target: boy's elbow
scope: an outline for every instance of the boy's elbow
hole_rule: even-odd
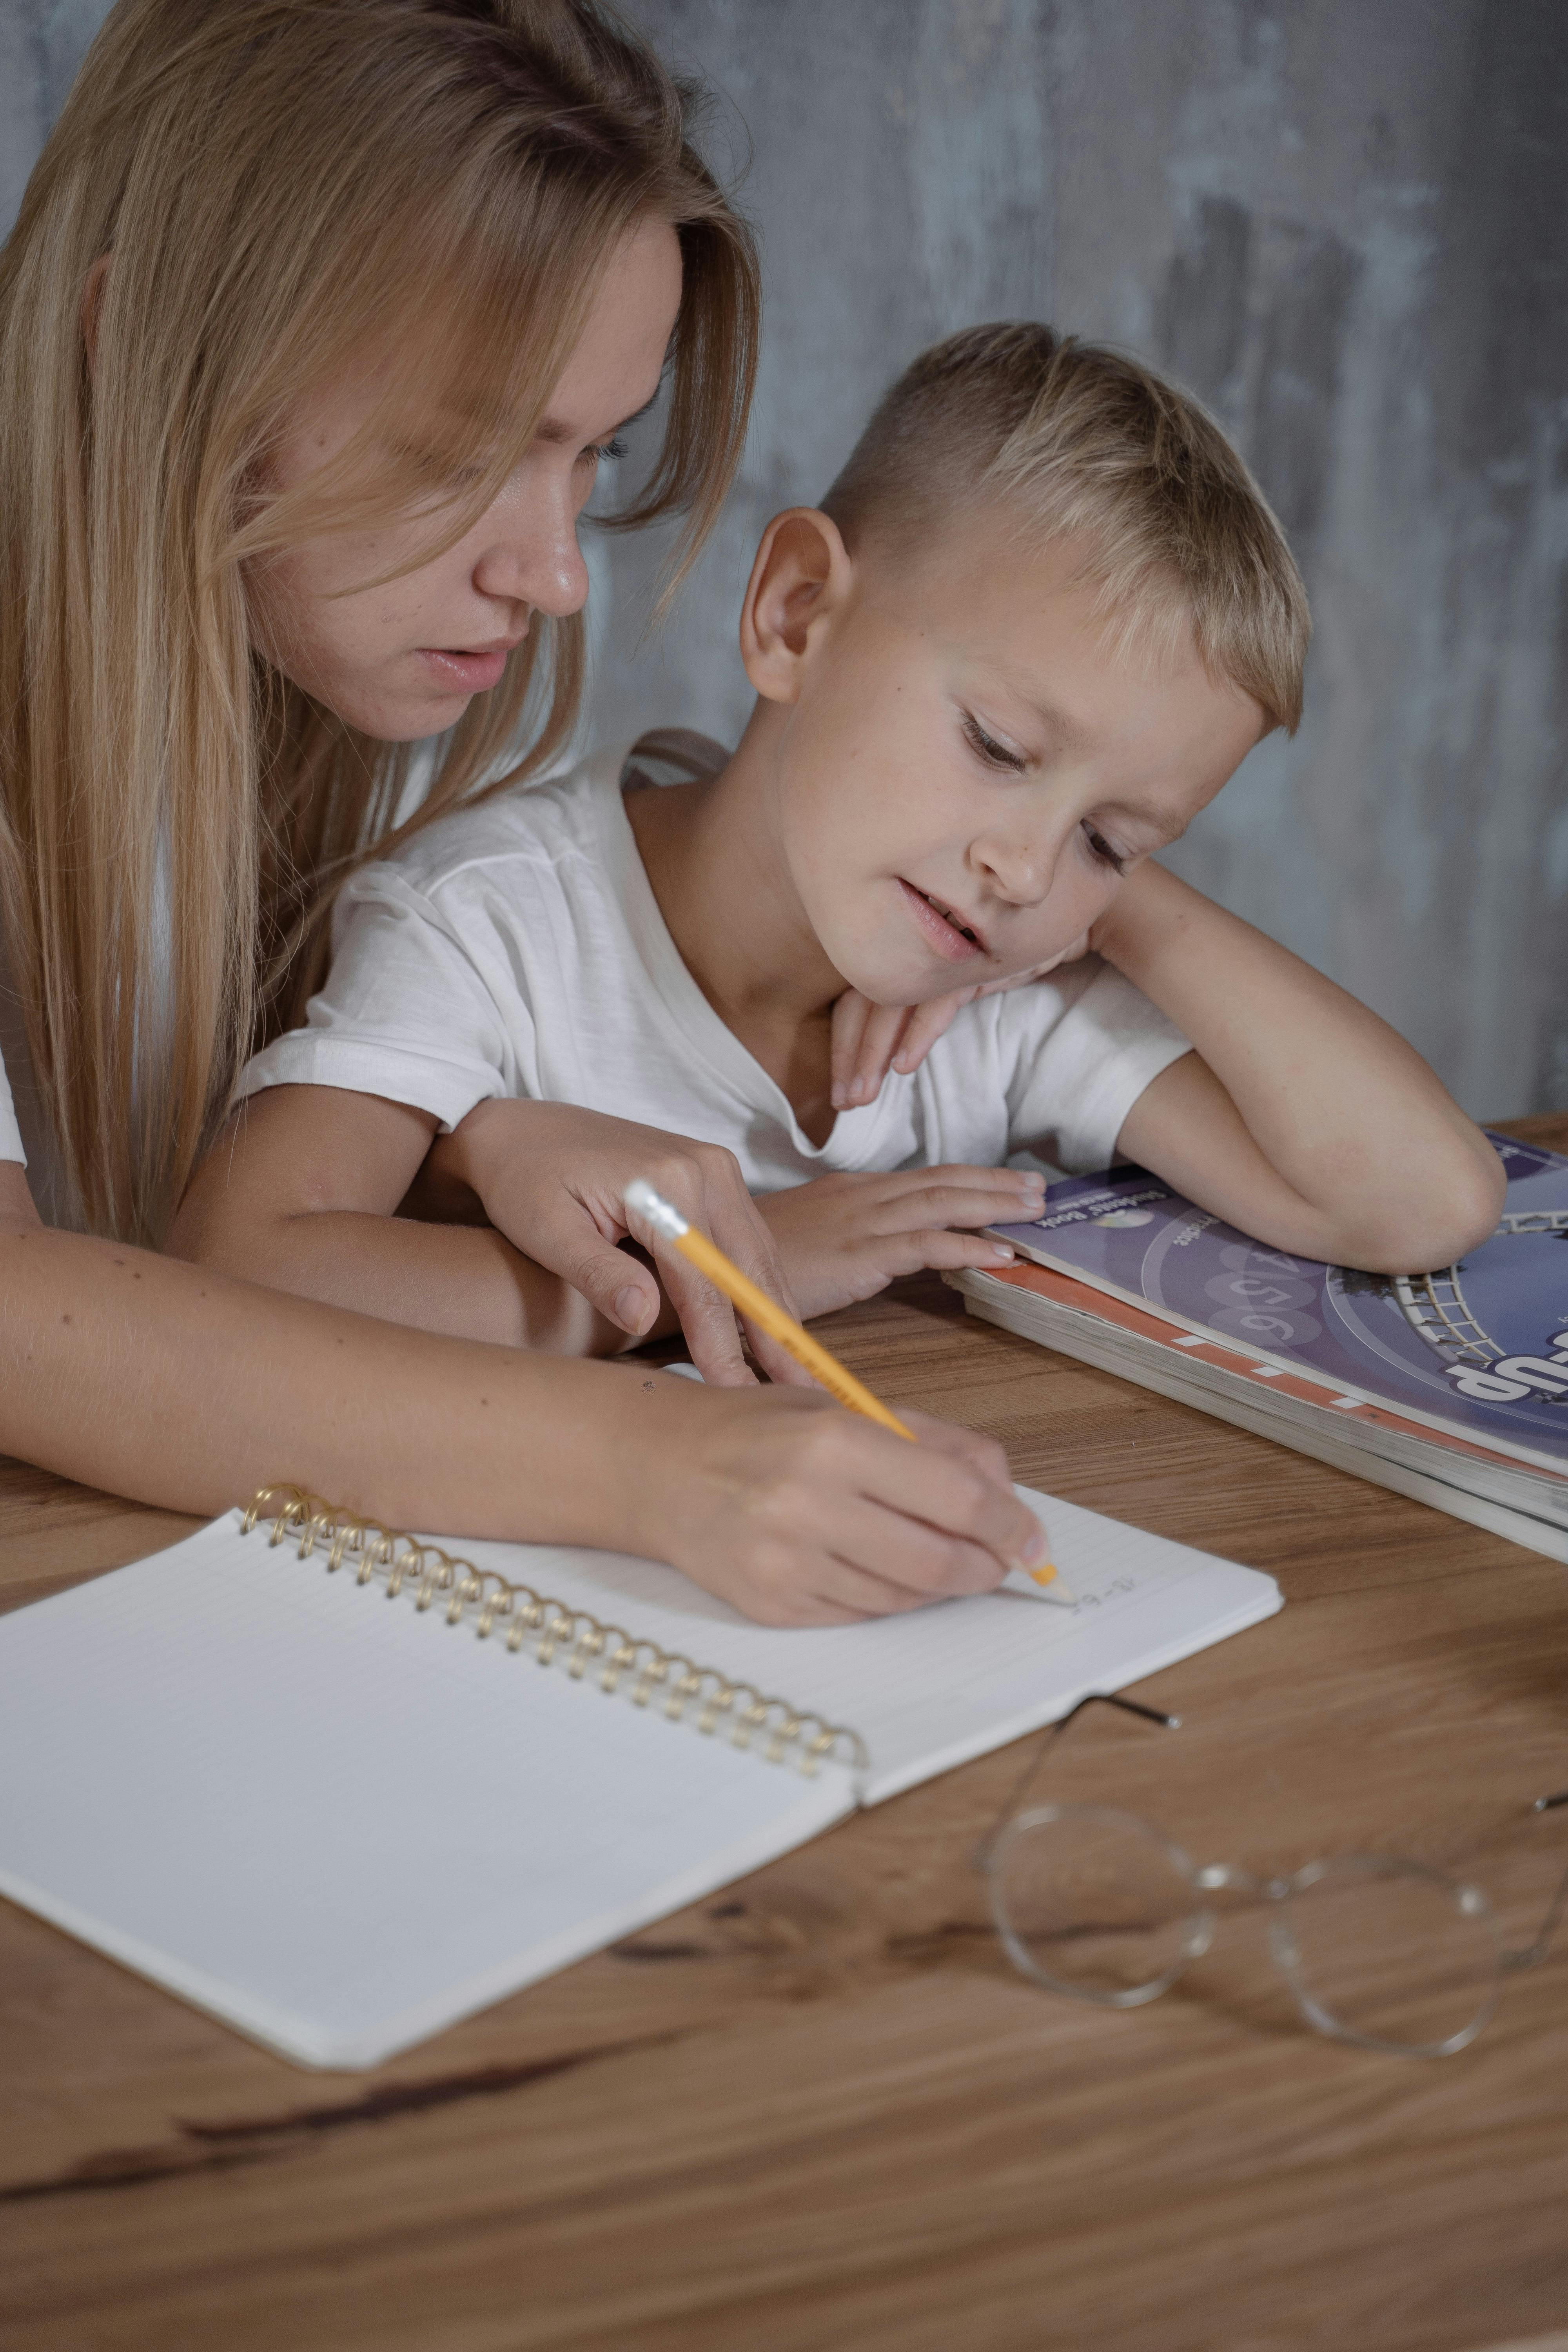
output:
[[[175,1220],[165,1243],[165,1254],[213,1272],[245,1280],[268,1282],[267,1255],[253,1229],[243,1222],[183,1209]]]
[[[1418,1198],[1405,1202],[1397,1217],[1375,1219],[1361,1240],[1359,1254],[1347,1254],[1346,1260],[1370,1272],[1411,1275],[1427,1273],[1454,1264],[1481,1244],[1495,1231],[1506,1200],[1507,1180],[1503,1165],[1490,1147],[1483,1143],[1480,1150],[1452,1154],[1447,1166],[1429,1166]]]
[[[197,1173],[174,1218],[164,1244],[165,1253],[212,1272],[266,1285],[277,1280],[274,1265],[279,1236],[276,1218],[258,1213],[255,1203],[226,1181],[226,1171],[210,1161]]]

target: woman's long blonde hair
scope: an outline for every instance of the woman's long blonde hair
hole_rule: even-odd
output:
[[[621,527],[684,511],[678,572],[712,522],[738,463],[755,366],[759,292],[752,242],[689,142],[690,94],[598,0],[119,0],[89,57],[34,175],[0,265],[0,925],[26,1013],[37,1087],[83,1224],[131,1239],[158,1241],[252,1045],[298,1012],[322,956],[322,909],[345,872],[494,778],[536,772],[566,743],[582,698],[582,624],[542,622],[441,746],[433,785],[414,817],[395,823],[408,781],[408,751],[361,737],[271,670],[251,649],[245,569],[278,549],[425,504],[436,553],[470,528],[525,448],[618,238],[649,215],[676,226],[685,264],[662,452]],[[269,445],[293,404],[378,347],[400,359],[384,409],[342,457],[287,498],[261,495]],[[369,457],[395,407],[441,408],[444,443],[470,486],[449,496]],[[107,254],[89,366],[84,298],[96,262]]]

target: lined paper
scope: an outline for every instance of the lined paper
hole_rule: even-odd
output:
[[[716,1770],[713,1744],[576,1683],[352,1580],[224,1520],[162,1555],[0,1620],[0,1891],[289,2056],[318,2065],[364,2066],[795,1846],[853,1806],[848,1777],[834,1770],[813,1781],[729,1748]]]
[[[464,1556],[581,1609],[860,1732],[873,1759],[867,1801],[873,1803],[1064,1714],[1089,1690],[1121,1688],[1275,1612],[1281,1598],[1271,1578],[1021,1486],[1017,1493],[1047,1524],[1054,1559],[1080,1599],[1075,1611],[1011,1591],[945,1602],[915,1612],[846,1627],[779,1631],[759,1627],[669,1567],[616,1554],[465,1542]]]
[[[239,1529],[237,1514],[158,1556],[0,1620],[0,1892],[287,2055],[314,2065],[366,2066],[793,1848],[853,1809],[850,1774],[830,1766],[814,1780],[563,1674],[414,1601]],[[1008,1592],[852,1627],[790,1632],[763,1630],[661,1564],[605,1554],[485,1543],[447,1548],[658,1646],[860,1733],[870,1751],[872,1802],[1062,1714],[1087,1690],[1117,1688],[1268,1614],[1279,1604],[1272,1580],[1048,1497],[1025,1496],[1048,1520],[1056,1559],[1081,1598],[1073,1612]]]

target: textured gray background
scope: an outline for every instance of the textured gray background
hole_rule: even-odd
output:
[[[717,541],[661,636],[643,638],[652,548],[602,541],[594,563],[600,640],[594,734],[676,719],[733,737],[748,707],[732,624],[756,530],[779,505],[820,495],[883,384],[925,342],[978,319],[1028,314],[1130,347],[1169,366],[1217,409],[1262,477],[1302,558],[1318,620],[1306,723],[1295,742],[1263,746],[1171,862],[1366,998],[1415,1042],[1476,1113],[1568,1106],[1568,8],[1563,0],[632,0],[632,9],[678,62],[704,68],[724,94],[710,138],[721,165],[752,161],[742,196],[763,233],[769,313],[759,408],[744,473]],[[0,0],[0,211],[5,218],[101,7],[99,0]]]

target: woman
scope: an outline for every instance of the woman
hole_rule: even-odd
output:
[[[566,742],[580,702],[584,576],[574,526],[615,427],[670,382],[664,448],[624,528],[683,509],[688,563],[734,471],[754,366],[756,276],[749,239],[686,139],[689,102],[635,36],[587,0],[121,0],[95,45],[35,174],[0,268],[0,897],[12,1006],[4,1047],[22,1126],[0,1125],[0,1298],[10,1361],[0,1383],[0,1449],[143,1500],[211,1512],[283,1477],[395,1523],[653,1550],[764,1619],[827,1622],[993,1584],[1034,1534],[992,1446],[930,1423],[919,1449],[827,1408],[816,1391],[755,1388],[712,1298],[679,1289],[687,1328],[722,1393],[637,1371],[449,1340],[222,1280],[156,1252],[250,1041],[292,1016],[311,985],[331,891],[351,868],[499,776],[539,772]],[[651,1277],[616,1248],[623,1183],[647,1170],[775,1290],[766,1237],[725,1155],[577,1114],[540,1126],[529,1256],[567,1276],[633,1332],[650,1319]],[[434,772],[413,811],[411,743],[435,737]]]

